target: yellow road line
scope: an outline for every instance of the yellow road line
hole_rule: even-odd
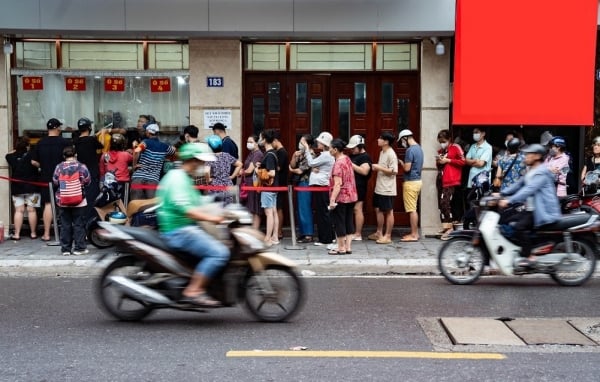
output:
[[[296,351],[258,350],[250,351],[230,351],[226,353],[226,357],[269,357],[312,358],[411,358],[434,359],[454,359],[477,360],[502,360],[506,358],[505,354],[497,353],[477,353],[443,352],[421,352],[399,351]]]

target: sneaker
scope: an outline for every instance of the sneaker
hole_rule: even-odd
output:
[[[317,241],[313,243],[315,246],[321,246],[326,245],[320,242]]]
[[[88,249],[85,249],[81,250],[75,250],[73,251],[73,255],[84,255],[89,253],[89,250]]]
[[[363,240],[361,236],[353,236],[352,240],[355,241],[361,241]]]
[[[66,252],[62,252],[62,256],[70,256],[71,254],[71,252],[64,251]]]

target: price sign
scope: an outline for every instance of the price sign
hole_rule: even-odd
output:
[[[150,88],[151,92],[170,92],[171,90],[171,83],[169,78],[152,78],[150,82]]]
[[[222,87],[224,86],[224,82],[223,77],[207,77],[207,87]]]
[[[28,77],[23,77],[22,80],[23,90],[43,90],[43,77],[36,77],[26,76]]]
[[[104,79],[104,90],[107,91],[115,91],[120,92],[125,90],[125,79],[121,77],[110,77]]]
[[[65,80],[66,90],[69,91],[85,91],[86,89],[86,81],[85,77],[66,77]]]

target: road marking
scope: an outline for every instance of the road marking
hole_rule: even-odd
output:
[[[399,351],[288,351],[266,350],[254,350],[250,351],[230,351],[226,353],[226,357],[279,357],[302,358],[411,358],[434,359],[453,359],[476,360],[501,360],[506,359],[506,355],[499,353],[482,353],[448,352],[421,352]]]

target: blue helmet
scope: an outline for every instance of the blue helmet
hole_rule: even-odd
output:
[[[551,146],[555,146],[563,148],[566,148],[566,141],[564,137],[559,136],[555,136],[549,141],[549,145]]]
[[[212,150],[215,151],[221,149],[222,145],[222,140],[219,136],[215,135],[211,135],[206,138],[206,141]]]

